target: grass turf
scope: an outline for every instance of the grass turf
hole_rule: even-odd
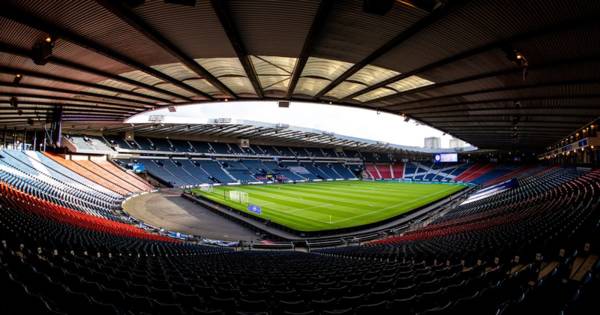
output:
[[[354,227],[384,220],[410,211],[436,201],[464,188],[462,184],[449,184],[389,182],[343,181],[330,182],[262,185],[226,186],[215,186],[213,192],[206,192],[196,188],[193,192],[216,202],[233,208],[282,225],[298,231],[311,232]],[[227,191],[240,191],[248,193],[248,203],[240,203],[225,198]],[[249,204],[261,206],[262,213],[257,215],[247,210]]]

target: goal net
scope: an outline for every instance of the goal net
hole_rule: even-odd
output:
[[[202,185],[201,187],[200,185],[200,190],[203,192],[209,193],[213,193],[214,192],[214,188],[213,185]]]
[[[243,204],[247,204],[249,200],[249,197],[247,192],[237,191],[233,190],[231,191],[227,191],[225,194],[225,199],[228,200]]]

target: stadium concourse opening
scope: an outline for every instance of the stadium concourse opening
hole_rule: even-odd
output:
[[[3,289],[0,314],[276,314],[299,315],[326,314],[472,314],[493,315],[551,314],[572,315],[600,313],[600,275],[600,94],[600,0],[301,0],[133,0],[48,1],[0,0],[0,279]]]

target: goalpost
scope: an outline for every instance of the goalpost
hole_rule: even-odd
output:
[[[207,184],[200,186],[200,190],[207,193],[212,193],[214,192],[214,188],[213,185]]]
[[[242,204],[248,204],[249,200],[249,196],[247,192],[232,190],[230,191],[225,191],[224,194],[224,198],[225,200],[229,200]]]

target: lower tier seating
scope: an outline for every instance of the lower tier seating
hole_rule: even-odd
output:
[[[4,289],[1,313],[64,314],[473,314],[590,314],[597,310],[600,291],[600,264],[595,247],[600,240],[600,171],[586,172],[562,169],[553,169],[519,180],[519,187],[482,200],[431,214],[426,224],[414,225],[404,234],[365,244],[305,252],[234,251],[178,241],[142,230],[133,225],[109,220],[59,205],[27,193],[27,187],[16,187],[8,182],[0,183],[0,276]]]

